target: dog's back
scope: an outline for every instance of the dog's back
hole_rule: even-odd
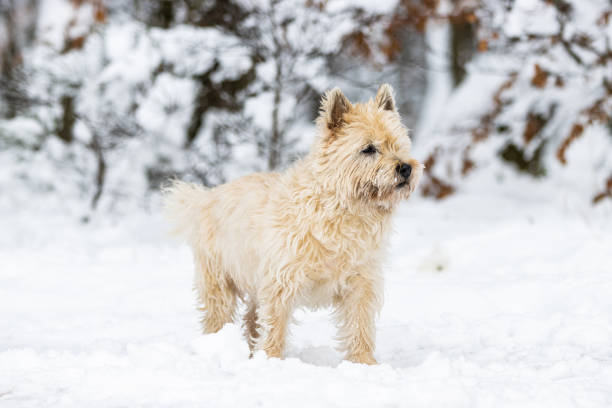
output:
[[[224,276],[217,276],[218,279],[231,278],[233,284],[240,293],[253,293],[260,263],[258,251],[263,241],[267,239],[264,234],[273,228],[266,228],[266,224],[276,223],[274,211],[267,211],[267,207],[274,205],[270,201],[279,199],[281,176],[277,173],[255,173],[211,189],[180,181],[174,181],[164,192],[164,210],[173,227],[172,232],[186,240],[196,254],[200,253],[215,261],[217,269],[223,270]]]

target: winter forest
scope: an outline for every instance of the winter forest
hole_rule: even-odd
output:
[[[114,1],[6,0],[2,1],[0,139],[6,189],[21,191],[13,182],[49,199],[76,200],[95,208],[111,209],[145,201],[168,177],[179,176],[213,186],[248,172],[281,169],[308,150],[322,92],[338,85],[354,100],[369,99],[381,81],[394,85],[404,121],[412,130],[413,142],[429,166],[420,193],[439,200],[456,191],[471,173],[496,160],[517,172],[536,178],[550,177],[572,165],[574,142],[596,146],[599,154],[585,170],[591,174],[584,198],[596,204],[612,197],[611,104],[611,4],[607,1],[414,1],[347,2],[343,1]]]
[[[603,0],[0,0],[0,365],[0,407],[53,406],[287,406],[612,407],[612,1]],[[426,165],[418,190],[399,210],[385,273],[385,301],[378,324],[377,367],[366,367],[344,362],[334,343],[334,328],[326,310],[299,312],[286,360],[249,359],[238,320],[212,336],[200,334],[193,297],[191,256],[182,243],[172,239],[160,214],[160,188],[173,177],[212,187],[257,171],[281,171],[310,151],[323,92],[337,86],[353,102],[371,99],[382,82],[392,84],[402,121],[410,130],[414,156]]]

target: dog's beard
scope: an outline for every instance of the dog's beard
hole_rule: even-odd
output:
[[[362,190],[361,199],[368,204],[387,209],[391,209],[400,201],[408,197],[409,196],[408,185],[398,187],[398,184],[388,184],[382,185],[371,182],[365,182]]]
[[[400,202],[409,198],[414,191],[418,182],[420,171],[420,167],[407,180],[397,174],[395,168],[387,170],[380,170],[371,174],[371,178],[361,178],[346,179],[352,187],[349,190],[349,200],[354,200],[372,208],[388,211],[393,210]]]

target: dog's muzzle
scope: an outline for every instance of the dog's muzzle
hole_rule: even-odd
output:
[[[408,183],[410,176],[412,172],[412,167],[410,164],[404,163],[399,163],[396,168],[396,172],[399,176],[403,178],[403,180],[395,187],[399,189],[404,187],[409,184]]]

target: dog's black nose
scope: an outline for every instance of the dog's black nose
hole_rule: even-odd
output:
[[[397,173],[404,178],[407,179],[410,177],[412,169],[411,165],[404,163],[400,163],[396,168]]]

